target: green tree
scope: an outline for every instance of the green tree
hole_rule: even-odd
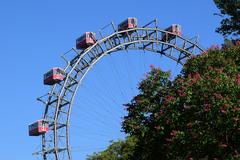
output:
[[[127,105],[128,116],[126,116],[123,125],[125,132],[138,138],[134,152],[134,156],[139,160],[182,159],[240,159],[240,89],[240,47],[233,47],[229,49],[219,49],[216,47],[210,49],[201,55],[191,59],[184,66],[182,73],[171,83],[169,79],[169,74],[158,69],[154,68],[139,85],[140,93]]]
[[[166,154],[169,150],[164,146],[168,143],[165,138],[171,131],[168,124],[165,124],[165,119],[162,117],[164,105],[169,99],[165,100],[172,85],[170,79],[170,72],[164,72],[157,68],[151,67],[151,71],[147,74],[145,79],[140,83],[138,88],[140,92],[140,94],[134,97],[131,102],[125,105],[127,108],[128,114],[125,118],[123,125],[124,131],[129,134],[137,137],[139,141],[137,143],[134,153],[134,157],[139,160],[146,159],[144,160],[159,159],[166,159]]]
[[[94,153],[93,155],[89,156],[88,156],[87,160],[125,160],[134,159],[133,156],[134,151],[133,151],[135,147],[137,139],[133,137],[128,137],[124,140],[120,140],[115,142],[111,142],[111,144],[107,149],[103,151],[98,153]]]
[[[216,5],[220,10],[220,14],[218,14],[222,17],[224,17],[222,21],[221,20],[221,25],[220,27],[216,29],[216,31],[224,36],[232,35],[235,36],[239,36],[240,34],[240,0],[214,0],[214,1]]]

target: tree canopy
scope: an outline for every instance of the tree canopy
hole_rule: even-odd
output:
[[[224,36],[230,36],[228,35],[239,36],[240,34],[240,0],[214,0],[214,1],[216,5],[220,10],[220,16],[224,18],[222,19],[221,23],[221,26],[216,29],[216,31]]]
[[[135,148],[136,143],[137,139],[133,136],[132,137],[128,137],[124,140],[120,140],[115,142],[112,142],[110,146],[105,150],[101,152],[97,153],[95,153],[87,158],[87,160],[128,160],[133,159],[134,148]]]

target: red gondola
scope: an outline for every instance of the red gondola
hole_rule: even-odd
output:
[[[79,49],[85,49],[92,45],[96,43],[96,38],[95,33],[91,32],[87,32],[85,33],[80,37],[76,40],[76,48]]]
[[[181,30],[181,26],[178,24],[174,24],[169,27],[164,30],[170,32],[171,32],[179,36],[183,35],[182,34]],[[168,40],[169,41],[175,38],[175,36],[170,34],[163,33],[162,36],[162,40],[164,41]]]
[[[128,18],[124,21],[118,25],[118,31],[127,30],[128,29],[132,29],[137,27],[137,18],[130,17]]]
[[[46,131],[47,133],[49,129],[48,124],[45,120],[41,119],[42,120],[39,120],[29,125],[29,136],[38,136],[46,133]]]
[[[51,69],[51,70],[44,74],[44,84],[47,85],[53,85],[59,82],[64,80],[65,76],[64,75],[64,71],[59,68],[55,68]]]

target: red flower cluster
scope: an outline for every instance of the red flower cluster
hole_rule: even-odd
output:
[[[152,63],[150,66],[151,69],[155,69],[155,67]]]
[[[202,76],[201,78],[201,75],[197,72],[195,73],[188,74],[188,77],[190,80],[188,84],[190,85],[188,86],[191,86],[200,80],[201,80]]]
[[[213,81],[217,84],[220,82],[221,78],[220,77],[216,77]]]
[[[177,90],[178,95],[181,97],[186,97],[186,94],[183,89],[178,89],[180,90]]]
[[[197,81],[201,79],[201,75],[197,72],[195,73],[194,73],[192,77],[193,77],[193,79],[197,80]]]
[[[193,160],[193,158],[191,157],[189,157],[188,160]]]
[[[204,112],[208,112],[210,109],[210,105],[208,104],[204,104]]]
[[[240,111],[240,107],[236,107],[235,106],[234,111]]]
[[[214,96],[218,99],[222,99],[224,97],[219,93],[214,93]]]
[[[217,44],[213,44],[208,50],[212,50],[211,51],[215,50],[219,50],[220,48],[221,47]]]
[[[240,85],[240,74],[238,74],[237,77],[237,84]]]
[[[167,96],[165,102],[165,104],[168,104],[175,99],[174,98],[173,96]]]
[[[177,133],[177,131],[176,130],[172,130],[170,134],[171,136],[175,137]]]
[[[160,130],[160,126],[159,125],[154,127],[156,130]]]
[[[173,120],[171,119],[167,119],[166,122],[167,126],[168,125],[173,123]]]
[[[224,114],[227,114],[227,109],[229,105],[228,104],[224,104],[221,108],[220,106],[220,112]]]
[[[187,128],[192,128],[192,123],[190,122],[188,123],[187,124]]]
[[[218,73],[223,73],[223,68],[217,68],[214,70]]]

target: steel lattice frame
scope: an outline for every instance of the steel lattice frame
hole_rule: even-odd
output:
[[[75,52],[75,57],[69,60],[63,56],[61,57],[66,61],[66,65],[64,69],[66,78],[63,82],[54,85],[49,93],[43,96],[38,98],[38,100],[44,103],[45,107],[43,118],[47,120],[49,124],[49,132],[42,136],[42,150],[37,154],[41,154],[44,160],[71,160],[71,149],[69,140],[69,136],[71,110],[75,95],[83,79],[96,62],[106,55],[118,51],[131,49],[151,51],[165,56],[181,64],[183,64],[189,58],[199,53],[203,52],[203,49],[199,47],[198,43],[166,31],[159,29],[155,20],[141,28],[137,28],[121,31],[117,31],[112,22],[111,25],[114,31],[109,36],[103,37],[101,33],[102,38],[93,45],[85,50],[77,50],[73,48],[68,52]],[[163,33],[167,36],[163,42],[162,37]]]

